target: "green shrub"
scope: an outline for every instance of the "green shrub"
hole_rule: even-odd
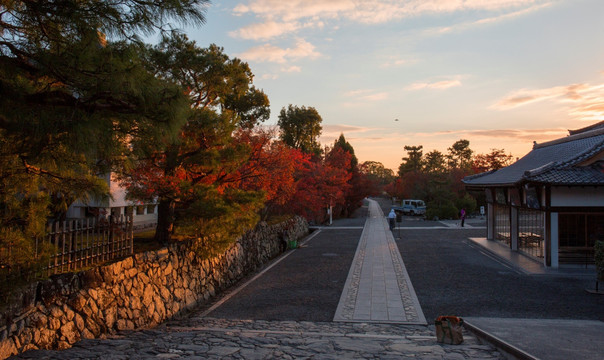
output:
[[[260,219],[258,213],[263,205],[264,194],[260,192],[248,191],[233,189],[227,189],[220,193],[216,189],[208,187],[196,193],[196,200],[189,206],[176,223],[175,238],[194,238],[199,240],[195,242],[194,251],[202,258],[210,258],[223,252],[236,241],[239,236],[254,228]]]
[[[477,203],[475,199],[470,195],[469,194],[465,194],[463,198],[460,198],[455,201],[455,205],[458,210],[460,211],[457,212],[458,216],[461,209],[465,209],[466,213],[467,214],[471,214],[475,212],[477,207]]]
[[[436,217],[439,219],[456,219],[458,216],[458,209],[454,206],[452,202],[446,201],[447,202],[427,204],[426,218],[430,220],[434,219]]]
[[[45,242],[41,242],[36,246],[35,240],[30,238],[17,228],[0,228],[0,293],[9,296],[0,296],[0,307],[11,301],[10,296],[19,293],[17,289],[31,281],[45,276],[43,269],[48,263],[49,256],[53,246]]]

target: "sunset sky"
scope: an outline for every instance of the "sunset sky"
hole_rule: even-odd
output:
[[[435,149],[444,152],[458,139],[468,139],[472,149],[481,154],[497,147],[519,158],[531,150],[533,141],[541,142],[564,136],[568,129],[576,129],[604,119],[604,1],[600,0],[291,0],[214,0],[207,13],[207,23],[199,28],[185,30],[189,37],[204,47],[212,43],[222,46],[228,55],[248,62],[255,76],[254,84],[266,92],[271,102],[271,124],[276,124],[280,109],[290,104],[316,107],[323,120],[322,145],[331,144],[342,132],[354,148],[359,161],[378,161],[396,171],[405,153],[404,145],[423,145],[425,153]]]

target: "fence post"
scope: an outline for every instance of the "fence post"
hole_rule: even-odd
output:
[[[114,222],[116,221],[115,217],[112,215],[110,216],[109,227],[109,238],[108,243],[109,247],[108,254],[108,260],[112,259],[115,250],[114,235]]]
[[[65,272],[64,271],[66,248],[66,232],[67,222],[63,220],[63,225],[61,233],[62,248],[61,261],[61,272]]]
[[[53,251],[54,255],[53,254],[54,262],[53,270],[55,274],[56,274],[58,267],[59,254],[60,248],[60,243],[59,234],[60,222],[56,220],[54,224],[55,230],[53,235],[54,239],[54,247]]]
[[[69,221],[70,225],[69,224],[70,252],[70,265],[68,269],[73,270],[77,268],[77,222],[74,220]]]
[[[131,215],[130,217],[129,215],[128,226],[128,230],[127,232],[129,237],[130,255],[134,254],[133,237],[133,215]]]
[[[90,229],[90,218],[85,218],[85,234],[86,242],[85,253],[84,266],[87,266],[89,261],[90,255],[90,239],[89,235]]]
[[[110,223],[111,218],[110,214],[104,223],[103,222],[102,231],[102,238],[101,257],[101,261],[105,261],[106,260],[108,245],[109,236],[108,232],[108,228]]]
[[[128,215],[122,215],[120,218],[120,256],[124,256],[127,255],[127,251],[126,247],[127,247],[126,241],[127,239],[127,230],[126,232],[127,221]]]

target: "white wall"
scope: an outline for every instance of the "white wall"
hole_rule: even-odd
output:
[[[114,200],[110,200],[109,205],[111,207],[122,207],[134,205],[134,202],[130,201],[126,201],[125,196],[126,196],[126,192],[125,188],[121,187],[114,177],[113,174],[109,183],[110,187],[110,192]]]
[[[600,207],[604,206],[604,187],[552,187],[551,192],[551,206],[558,207],[570,206],[591,207]]]
[[[67,215],[68,218],[85,218],[85,207],[98,207],[105,208],[109,215],[111,212],[110,208],[114,208],[114,211],[119,211],[120,215],[125,213],[124,207],[131,206],[142,205],[141,203],[124,199],[126,196],[126,190],[120,186],[113,175],[108,174],[102,177],[108,183],[112,197],[112,199],[103,201],[100,202],[92,199],[86,202],[85,203],[79,200],[75,201],[68,210]],[[149,223],[153,223],[157,221],[157,206],[154,213],[148,213],[145,207],[145,214],[138,215],[134,214],[134,221],[135,225],[138,223],[144,224]]]

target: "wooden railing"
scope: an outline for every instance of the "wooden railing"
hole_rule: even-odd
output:
[[[0,289],[4,289],[12,283],[25,281],[54,274],[75,271],[129,255],[134,253],[132,217],[124,217],[123,215],[119,218],[94,218],[52,222],[48,225],[47,234],[41,239],[32,240],[32,253],[26,257],[32,261],[31,263],[22,263],[23,256],[18,257],[16,253],[22,249],[15,249],[9,245],[0,246]]]
[[[50,274],[76,270],[128,255],[133,254],[133,230],[132,217],[126,218],[122,215],[119,219],[111,217],[107,220],[103,218],[95,219],[85,219],[56,222],[50,225],[46,241],[52,245],[54,250],[50,257],[47,269]]]

